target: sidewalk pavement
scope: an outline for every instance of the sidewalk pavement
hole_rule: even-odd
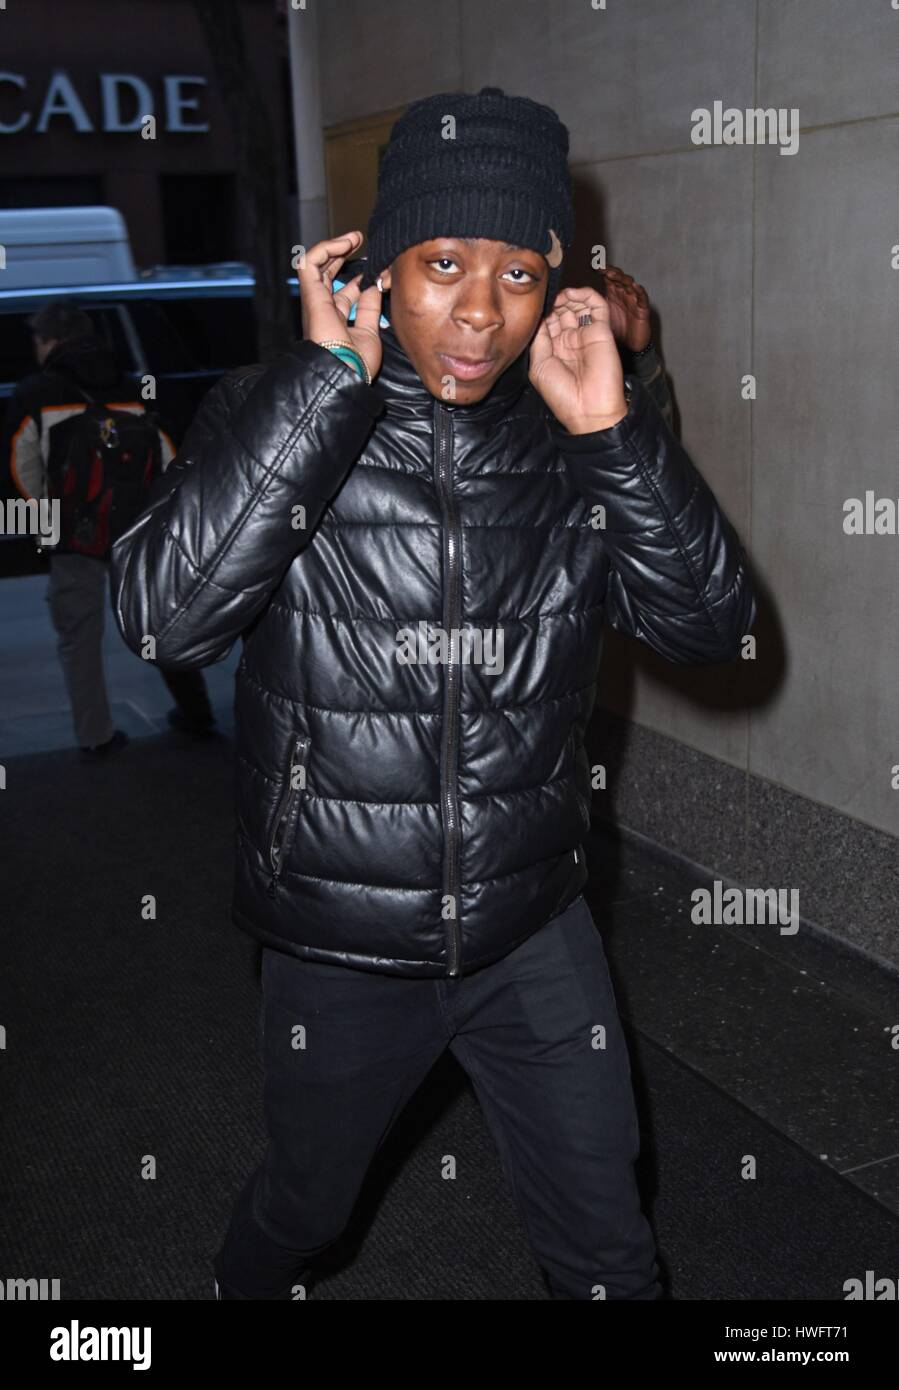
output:
[[[45,597],[49,577],[41,575],[0,579],[0,758],[75,747],[75,739],[69,704],[56,648],[56,638]],[[158,672],[126,647],[117,627],[110,603],[104,627],[103,654],[113,722],[133,739],[168,731],[166,712],[174,703]],[[225,660],[203,670],[219,730],[224,734],[233,734],[234,675],[242,649],[238,640]]]

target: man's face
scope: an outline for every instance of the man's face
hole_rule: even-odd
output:
[[[536,332],[541,319],[549,271],[545,256],[526,248],[509,248],[504,242],[482,238],[438,237],[407,248],[382,275],[383,288],[391,290],[389,318],[400,344],[428,389],[436,398],[470,405],[483,399],[505,369],[523,352]]]

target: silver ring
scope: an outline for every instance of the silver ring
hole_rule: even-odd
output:
[[[589,312],[578,316],[578,326],[587,326],[593,323],[592,315]]]

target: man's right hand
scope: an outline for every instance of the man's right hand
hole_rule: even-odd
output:
[[[316,244],[305,253],[304,264],[297,269],[300,294],[303,338],[319,343],[337,339],[350,343],[363,359],[373,380],[382,362],[382,347],[379,330],[382,295],[375,284],[360,293],[361,274],[356,276],[335,294],[332,290],[332,282],[347,258],[357,251],[363,240],[363,233],[357,230]],[[354,302],[357,306],[354,324],[348,324],[348,314]]]

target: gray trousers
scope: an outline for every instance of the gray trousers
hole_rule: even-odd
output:
[[[58,638],[58,651],[72,711],[76,741],[82,747],[95,747],[113,737],[114,727],[108,701],[102,647],[105,613],[109,597],[109,561],[87,556],[63,553],[50,555],[50,573],[46,599]],[[179,707],[192,721],[210,718],[211,711],[202,671],[175,672],[159,667],[160,673]]]

